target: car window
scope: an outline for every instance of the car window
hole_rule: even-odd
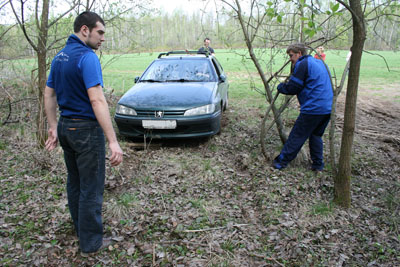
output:
[[[213,63],[217,72],[218,75],[220,75],[224,73],[223,70],[223,69],[221,65],[216,58],[213,58]]]
[[[173,60],[169,59],[167,60],[160,60],[154,61],[144,74],[141,80],[171,81],[184,80],[190,81],[209,82],[216,81],[215,75],[211,68],[209,61],[205,60],[179,60],[181,59]]]

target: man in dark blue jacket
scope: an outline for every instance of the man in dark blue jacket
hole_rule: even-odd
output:
[[[283,94],[292,95],[296,95],[300,104],[300,113],[282,150],[279,156],[276,157],[273,162],[273,167],[277,169],[283,169],[294,159],[307,139],[309,139],[309,145],[312,163],[311,169],[315,171],[322,171],[324,166],[323,155],[323,145],[322,136],[329,122],[333,97],[333,92],[329,72],[322,60],[318,60],[307,54],[306,48],[304,44],[299,43],[290,45],[286,50],[294,67],[293,73],[287,83],[282,83],[278,85],[278,91]]]

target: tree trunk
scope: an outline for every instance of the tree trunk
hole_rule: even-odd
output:
[[[46,85],[47,78],[46,71],[47,44],[48,30],[49,4],[49,0],[43,0],[42,12],[41,17],[39,32],[38,41],[38,49],[37,53],[38,65],[38,77],[39,75],[38,84],[38,111],[36,120],[37,130],[36,135],[39,146],[44,147],[45,141],[47,137],[46,125],[45,121],[44,98],[44,89]]]
[[[285,143],[288,137],[284,130],[284,126],[282,121],[280,117],[280,113],[279,112],[273,103],[273,98],[271,90],[268,81],[256,56],[253,47],[251,38],[249,32],[248,27],[246,27],[242,13],[239,1],[236,0],[237,12],[238,18],[245,40],[250,56],[260,76],[264,86],[266,93],[268,103],[271,105],[271,109],[273,113],[278,132],[282,143]],[[254,32],[253,37],[258,32]]]
[[[351,154],[353,142],[355,126],[357,95],[359,80],[360,67],[363,48],[366,38],[365,20],[361,5],[360,0],[350,0],[350,11],[352,12],[353,30],[353,37],[352,56],[351,56],[346,98],[343,129],[341,146],[338,172],[334,179],[334,202],[339,205],[345,208],[349,208],[351,204],[350,184],[351,172]]]
[[[330,156],[330,161],[332,169],[332,171],[333,177],[337,175],[336,157],[335,140],[335,134],[336,122],[337,108],[336,110],[337,104],[337,100],[342,90],[348,73],[350,62],[351,61],[348,61],[343,72],[339,86],[335,86],[333,101],[332,106],[332,110],[331,117],[329,134]]]

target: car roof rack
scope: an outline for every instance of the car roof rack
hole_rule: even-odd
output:
[[[174,51],[164,52],[159,54],[158,58],[161,58],[163,56],[175,55],[180,54],[202,54],[206,56],[207,57],[209,57],[210,53],[209,51],[204,52],[200,52],[196,50],[176,50],[178,51]]]

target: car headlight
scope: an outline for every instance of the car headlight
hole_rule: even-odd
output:
[[[214,104],[210,104],[208,105],[207,105],[191,109],[187,110],[184,114],[184,116],[192,116],[199,115],[210,114],[214,112],[215,110],[215,106]]]
[[[136,116],[137,114],[135,110],[131,108],[118,104],[117,103],[116,112],[117,114],[126,115]]]

